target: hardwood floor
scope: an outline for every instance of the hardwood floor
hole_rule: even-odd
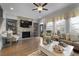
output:
[[[31,53],[37,50],[37,49],[39,45],[39,39],[35,38],[31,38],[33,39],[28,39],[20,41],[19,41],[16,43],[8,47],[4,48],[0,51],[0,55],[3,56],[26,56]]]

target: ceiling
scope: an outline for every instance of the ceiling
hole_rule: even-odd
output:
[[[68,3],[49,3],[44,7],[48,9],[48,11],[44,11],[41,13],[40,13],[36,11],[32,11],[32,9],[36,8],[34,7],[36,6],[31,3],[1,3],[2,6],[4,11],[5,11],[7,16],[8,15],[12,16],[10,15],[15,16],[24,16],[29,18],[36,19],[41,18],[47,15],[56,11],[60,9],[65,8],[65,7],[71,5]],[[10,8],[14,8],[14,10],[10,10]]]

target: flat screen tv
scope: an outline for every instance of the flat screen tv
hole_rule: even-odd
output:
[[[32,21],[22,20],[20,20],[20,27],[26,28],[30,28],[28,27],[32,26]]]

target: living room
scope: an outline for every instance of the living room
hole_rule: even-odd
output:
[[[79,30],[78,32],[79,28],[79,4],[77,3],[72,4],[74,3],[0,3],[0,23],[1,21],[0,26],[0,55],[3,56],[79,56]]]

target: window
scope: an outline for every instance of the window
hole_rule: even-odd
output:
[[[53,28],[53,22],[48,22],[46,25],[46,30],[51,30],[52,32]]]
[[[56,24],[55,26],[56,30],[56,34],[58,30],[59,32],[60,30],[60,34],[66,33],[65,32],[65,20],[64,19],[56,21],[55,25]]]
[[[72,40],[79,40],[79,16],[74,17],[70,18],[70,32]]]
[[[74,17],[70,19],[70,32],[72,33],[79,34],[79,16],[75,17]]]

